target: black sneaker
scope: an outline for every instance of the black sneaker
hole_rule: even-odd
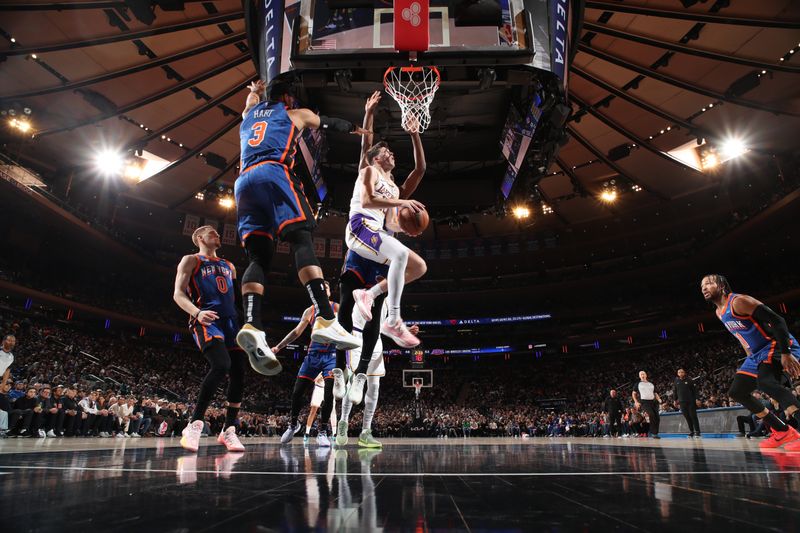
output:
[[[655,439],[661,439],[661,437],[660,436],[656,434],[657,435],[652,435],[652,438]]]

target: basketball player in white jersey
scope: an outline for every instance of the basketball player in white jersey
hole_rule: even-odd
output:
[[[377,406],[379,394],[380,380],[386,374],[383,353],[383,345],[379,334],[372,350],[372,355],[366,371],[366,383],[367,389],[364,395],[364,408],[362,428],[358,440],[358,446],[366,448],[381,448],[382,444],[372,436],[371,425]],[[348,426],[350,413],[353,405],[361,402],[361,389],[357,393],[355,385],[342,399],[342,413],[337,429],[337,436],[335,440],[337,446],[345,446],[348,442]],[[361,358],[361,349],[354,349],[347,352],[347,365],[351,373],[355,374]],[[361,338],[366,322],[358,310],[353,310],[353,335]],[[381,310],[374,319],[383,322],[388,315],[388,306],[385,300]],[[415,324],[409,327],[409,331],[415,336],[420,328]],[[362,348],[369,349],[372,343],[365,340]]]
[[[303,440],[304,444],[308,442],[310,432],[319,410],[321,408],[325,398],[325,386],[323,374],[321,372],[314,381],[314,388],[311,399],[309,412],[306,423],[305,432]],[[332,397],[333,407],[331,411],[330,422],[334,439],[336,436],[337,428],[336,399]]]
[[[349,220],[345,234],[345,240],[348,248],[362,257],[381,264],[389,264],[387,279],[368,290],[357,290],[353,292],[356,306],[367,321],[372,319],[372,305],[376,297],[387,292],[388,316],[380,331],[396,342],[400,347],[409,348],[417,346],[420,341],[404,324],[400,315],[400,304],[404,285],[421,277],[428,270],[424,260],[394,237],[391,233],[400,231],[396,215],[398,209],[406,207],[418,212],[424,209],[424,205],[410,197],[417,187],[425,172],[426,166],[424,152],[419,132],[409,130],[414,152],[415,167],[400,187],[396,185],[392,174],[395,164],[394,155],[385,142],[379,142],[368,149],[355,185],[350,205]],[[371,99],[376,105],[380,95],[374,95]],[[375,106],[367,106],[367,114],[371,114]],[[370,138],[365,144],[369,146]]]

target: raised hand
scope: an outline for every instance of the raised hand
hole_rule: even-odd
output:
[[[425,210],[425,206],[421,202],[412,199],[404,200],[404,207],[408,207],[416,213]]]
[[[380,101],[382,96],[380,91],[375,91],[367,100],[365,106],[365,112],[369,113],[374,111]]]
[[[265,89],[265,85],[263,81],[259,79],[249,84],[248,87],[249,91],[255,93],[262,93]]]
[[[368,135],[374,133],[370,130],[368,130],[361,127],[356,126],[354,130],[350,132],[351,134],[360,135]]]

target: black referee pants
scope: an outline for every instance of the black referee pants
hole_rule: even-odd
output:
[[[648,415],[650,426],[650,433],[653,435],[658,435],[659,431],[660,420],[658,412],[658,408],[656,407],[655,400],[641,400],[642,411]]]
[[[688,424],[690,434],[700,435],[701,433],[697,411],[695,402],[679,402],[680,409]]]

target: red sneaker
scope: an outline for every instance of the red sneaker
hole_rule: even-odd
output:
[[[355,289],[352,293],[354,300],[359,311],[366,322],[372,321],[372,308],[374,303],[374,299],[368,291],[361,289]]]
[[[773,430],[771,436],[767,439],[758,444],[761,449],[766,449],[777,448],[796,441],[800,440],[800,434],[793,428],[789,426],[787,430],[783,432]]]
[[[800,452],[800,440],[794,440],[783,446],[783,450],[787,452]]]
[[[396,324],[392,325],[385,322],[381,325],[381,333],[391,338],[396,344],[402,348],[413,348],[420,344],[420,340],[412,334],[401,320],[398,320]]]

